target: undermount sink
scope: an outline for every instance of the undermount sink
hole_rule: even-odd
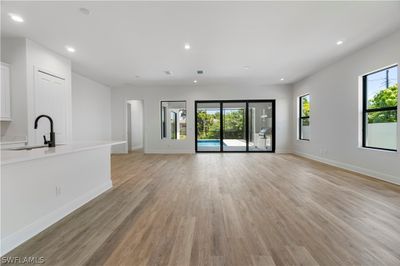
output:
[[[25,150],[30,150],[34,149],[45,148],[49,146],[47,145],[37,145],[35,146],[26,146],[14,148],[10,148],[6,150],[18,151]],[[62,144],[57,144],[59,145],[55,145],[57,146],[64,145]]]

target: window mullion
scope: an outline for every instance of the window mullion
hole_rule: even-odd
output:
[[[394,106],[392,107],[377,108],[371,109],[367,109],[363,112],[367,113],[371,112],[375,112],[390,111],[397,110],[397,106]]]

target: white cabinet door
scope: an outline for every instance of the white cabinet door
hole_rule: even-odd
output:
[[[3,121],[10,121],[11,119],[10,88],[10,70],[9,65],[5,64],[6,63],[1,63],[1,107],[0,120]]]
[[[35,118],[42,114],[50,116],[53,120],[54,124],[54,130],[56,134],[56,143],[58,144],[66,142],[67,128],[67,90],[64,78],[38,70],[35,77],[35,91],[34,95],[35,100],[34,102]],[[49,140],[50,124],[47,118],[41,118],[39,122],[38,127],[35,131],[35,140],[36,144],[43,144],[43,135],[45,135]]]

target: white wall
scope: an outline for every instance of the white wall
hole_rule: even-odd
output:
[[[111,140],[111,95],[110,88],[76,73],[72,73],[72,139],[75,141],[90,141]]]
[[[12,121],[1,122],[1,137],[20,137],[24,140],[27,136],[27,114],[27,105],[26,72],[26,39],[18,38],[8,38],[4,39],[1,39],[1,61],[10,64],[11,108],[11,115]]]
[[[66,100],[67,110],[67,140],[70,140],[71,116],[71,64],[70,60],[57,54],[46,48],[28,39],[20,38],[5,38],[1,40],[2,46],[1,60],[11,65],[11,102],[12,122],[2,122],[2,136],[9,138],[21,136],[27,137],[30,145],[35,144],[35,138],[34,121],[36,117],[34,102],[35,74],[35,70],[41,69],[65,78],[67,94]]]
[[[66,97],[65,101],[66,105],[66,143],[70,142],[72,133],[71,130],[72,126],[71,108],[71,61],[68,59],[26,38],[27,50],[27,92],[28,128],[28,144],[33,145],[35,144],[36,135],[36,131],[34,128],[34,121],[39,114],[35,112],[34,99],[35,78],[36,74],[35,72],[39,69],[43,70],[61,77],[65,78],[66,93]]]
[[[356,52],[313,75],[295,84],[293,92],[293,106],[297,106],[298,96],[309,92],[311,96],[311,122],[310,141],[296,140],[297,134],[297,119],[293,119],[292,132],[292,137],[295,141],[293,145],[294,152],[316,159],[390,181],[400,183],[400,153],[360,148],[361,140],[361,112],[360,97],[359,76],[392,64],[400,62],[400,30],[389,37]],[[400,149],[400,125],[398,125],[397,145]],[[293,108],[293,118],[298,118],[297,108]]]
[[[130,145],[129,149],[132,150],[142,149],[143,147],[143,102],[138,100],[131,100],[133,101],[129,101],[130,107],[130,123],[127,123],[131,125],[130,131],[128,128],[128,135],[130,132]]]
[[[186,87],[125,87],[112,89],[112,139],[117,140],[127,140],[126,119],[126,101],[134,99],[139,99],[144,100],[144,148],[146,153],[192,153],[195,151],[194,135],[194,100],[210,100],[251,99],[276,99],[276,152],[291,152],[291,126],[292,100],[291,87],[282,85],[253,87],[251,86],[196,86],[190,85]],[[160,100],[187,100],[187,131],[188,137],[184,140],[161,140],[160,117]],[[117,152],[122,152],[126,151],[126,147],[117,147],[112,151]]]

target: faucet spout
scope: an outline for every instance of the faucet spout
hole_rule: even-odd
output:
[[[49,146],[50,147],[55,147],[55,133],[53,129],[53,121],[51,117],[47,115],[40,115],[35,119],[34,128],[35,129],[37,129],[39,120],[42,118],[46,118],[49,120],[50,124],[50,139],[51,140],[47,141],[45,136],[43,136],[44,138],[44,144]]]

